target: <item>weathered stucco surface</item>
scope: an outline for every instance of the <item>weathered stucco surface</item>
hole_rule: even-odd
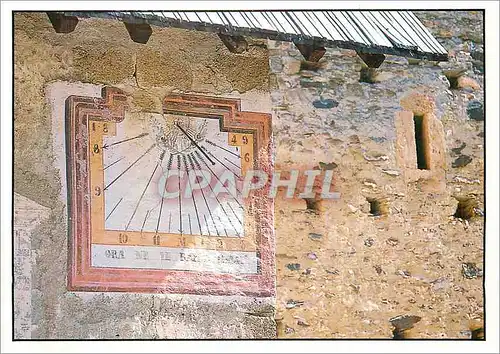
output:
[[[24,138],[16,140],[15,157],[15,190],[45,206],[51,204],[57,195],[58,183],[57,173],[47,158],[47,150],[50,150],[49,109],[43,97],[45,83],[55,80],[79,81],[113,85],[130,93],[132,106],[159,108],[159,100],[173,90],[191,91],[214,94],[229,94],[233,92],[269,91],[268,61],[267,50],[257,41],[247,53],[237,55],[230,53],[215,34],[156,27],[150,40],[146,46],[132,42],[124,25],[118,21],[99,19],[81,19],[74,32],[67,34],[55,33],[45,13],[17,13],[14,17],[15,53],[15,134]]]
[[[50,95],[51,84],[56,81],[65,81],[69,95],[72,89],[85,87],[85,83],[116,86],[127,93],[131,112],[143,111],[160,112],[162,99],[170,92],[193,92],[241,98],[243,109],[271,112],[268,84],[267,50],[257,45],[250,47],[250,51],[241,55],[231,54],[215,35],[183,30],[154,28],[154,33],[147,45],[138,44],[131,41],[123,23],[111,20],[95,19],[81,19],[75,31],[69,34],[56,34],[45,13],[18,13],[14,15],[15,37],[15,54],[14,179],[16,192],[50,209],[50,216],[31,233],[31,246],[34,255],[31,286],[32,338],[252,338],[270,338],[275,337],[274,300],[270,298],[233,297],[70,292],[66,291],[67,261],[67,224],[64,140],[64,125],[62,121],[52,122]]]

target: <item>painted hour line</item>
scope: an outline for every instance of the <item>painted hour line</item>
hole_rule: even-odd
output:
[[[182,237],[183,232],[182,219],[182,193],[179,192],[178,202],[179,204],[179,217],[180,229],[179,231]],[[178,175],[180,175],[180,168],[181,162],[180,155],[177,155],[177,161],[178,171]],[[179,189],[177,190],[181,191],[181,188],[180,179],[179,177],[178,187]]]
[[[213,175],[216,179],[218,183],[222,185],[219,179],[212,169],[210,167],[205,161],[202,156],[199,155],[198,152],[195,152],[195,153],[200,160],[206,165],[209,170]],[[242,210],[243,208],[239,201],[228,191],[227,187],[224,187],[226,192],[227,191],[230,194],[237,203]],[[195,163],[197,161],[196,158],[192,157],[195,159]]]
[[[212,174],[216,179],[219,184],[222,185],[221,181],[219,179],[212,169],[208,165],[205,161],[202,156],[201,156],[196,152],[195,152],[198,158],[205,164]],[[226,192],[228,192],[236,202],[239,206],[242,210],[243,208],[242,206],[236,197],[231,194],[227,188],[227,187],[224,186]],[[240,223],[241,225],[241,222],[236,214],[235,215],[237,219]],[[196,158],[194,156],[195,162],[197,162]],[[219,201],[217,197],[216,196],[216,200]],[[213,190],[211,188],[212,192],[213,194]],[[226,211],[223,208],[224,212]],[[199,162],[198,165],[199,167]],[[222,205],[221,206],[223,209]]]
[[[220,235],[213,217],[212,213],[205,196],[203,189],[201,189],[202,196],[204,200],[206,206],[215,229],[218,237]],[[195,165],[194,159],[191,155],[190,153],[188,156],[191,168],[194,169],[196,164],[196,168],[200,168],[200,166],[197,162]],[[211,237],[210,230],[208,227],[208,223],[205,215],[204,214],[205,221],[205,225],[207,225],[207,230],[209,234]]]
[[[186,136],[197,149],[203,153],[206,158],[210,161],[212,165],[215,165],[215,163],[204,151],[189,134],[177,123],[176,125]]]
[[[143,232],[144,226],[148,218],[151,211],[152,210],[147,210],[147,212],[142,225],[141,229],[141,233]]]
[[[203,215],[204,221],[205,221],[205,225],[207,225],[207,229],[209,236],[211,236],[210,231],[208,227],[208,222],[206,216],[207,215]]]
[[[198,212],[198,210],[195,198],[193,193],[191,193],[191,195],[193,202],[195,210],[197,221],[199,228],[200,234],[203,235],[203,230],[202,232],[201,224]],[[189,174],[189,168],[187,162],[186,157],[184,154],[183,158],[187,174],[188,172]],[[188,181],[191,192],[192,190],[192,188],[190,179],[188,177]]]
[[[235,231],[237,236],[239,236],[239,233],[237,229],[234,225],[225,209],[223,205],[220,201],[218,197],[214,193],[212,186],[210,184],[208,185],[214,196],[225,215],[227,219]],[[209,169],[213,172],[208,165],[199,154],[197,154],[198,158],[200,158]],[[238,221],[241,225],[241,222],[237,216],[235,213],[235,215]],[[197,162],[196,158],[193,157],[196,165]],[[226,235],[228,234],[224,226],[224,228]],[[215,174],[213,175],[218,179],[219,184],[220,182]],[[219,220],[222,224],[222,222],[219,216]],[[233,197],[236,201],[237,201],[237,199]]]
[[[225,160],[230,163],[234,166],[239,169],[241,167],[237,165],[233,162],[225,157],[224,158]]]
[[[227,231],[225,227],[224,228],[223,226],[224,230],[225,233],[227,237],[228,235]],[[218,216],[219,221],[222,225],[222,219],[221,221],[220,216]],[[229,216],[228,219],[229,221]],[[238,233],[237,235],[239,236]],[[234,229],[234,226],[233,227]]]
[[[123,157],[119,158],[119,159],[104,167],[103,170],[105,170],[112,166],[116,164],[125,158],[126,157]]]
[[[241,156],[225,148],[220,146],[213,142],[208,140],[206,140],[207,143],[211,145],[219,148],[235,156],[240,159],[241,159]]]
[[[153,149],[156,145],[154,144],[151,146],[137,159],[128,167],[121,173],[112,181],[103,189],[106,190],[113,184],[128,171],[139,161]]]
[[[233,171],[226,165],[216,157],[209,151],[204,147],[203,148],[207,153],[209,155],[212,157],[223,166],[228,170],[232,172],[236,177],[240,178],[242,176],[240,176],[236,173]]]
[[[227,170],[233,173],[237,178],[241,178],[241,177],[238,173],[233,171],[225,164],[215,156],[214,155],[213,153],[209,151],[204,147],[202,148],[205,149],[208,154],[218,161],[221,166],[222,166]],[[232,164],[238,169],[240,169],[240,167],[225,157],[223,158],[225,159]],[[237,192],[241,193],[241,192],[237,187],[236,185],[235,185]]]
[[[121,202],[123,199],[123,197],[122,197],[113,208],[105,219],[105,221],[107,221],[111,215],[115,210]]]
[[[164,200],[166,189],[166,184],[168,180],[169,175],[173,160],[173,155],[170,155],[169,158],[167,166],[167,174],[164,186],[163,187],[162,197],[160,205],[160,209],[157,222],[156,229],[156,234],[157,234],[159,229],[161,218],[163,208]],[[170,220],[169,222],[169,233],[170,231]],[[170,217],[171,219],[171,215],[170,213]]]
[[[129,230],[128,229],[135,215],[144,196],[158,168],[158,167],[163,159],[163,155],[161,159],[156,165],[144,189],[138,201],[126,227],[125,230]]]
[[[119,144],[133,140],[144,137],[149,135],[149,133],[143,133],[137,136],[126,139],[116,142],[112,143],[108,145],[109,144],[104,144],[102,147],[102,149],[106,149]]]

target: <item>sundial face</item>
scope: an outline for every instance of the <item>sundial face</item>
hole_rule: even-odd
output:
[[[269,220],[271,202],[260,192],[245,199],[242,194],[242,184],[248,170],[269,166],[269,115],[238,111],[239,103],[233,100],[206,98],[202,96],[174,96],[167,99],[162,113],[141,112],[129,115],[124,104],[118,105],[120,95],[115,90],[104,92],[106,104],[92,105],[91,109],[82,109],[78,102],[86,100],[80,97],[70,98],[67,102],[68,128],[73,182],[72,203],[74,247],[73,267],[70,276],[70,287],[85,290],[97,290],[196,293],[241,293],[264,294],[274,291],[271,286],[274,272],[266,258],[272,253],[272,239],[266,237],[259,220],[264,217]],[[206,288],[194,288],[190,279],[206,280]],[[223,283],[214,285],[214,281],[221,277],[225,279]],[[79,190],[77,186],[84,186],[86,191]],[[80,139],[85,133],[88,139]],[[110,91],[117,96],[110,97]],[[83,272],[89,276],[79,276]],[[122,111],[113,113],[113,109]]]
[[[231,145],[230,141],[231,133],[221,132],[218,119],[156,114],[144,114],[142,120],[134,120],[127,124],[117,125],[115,135],[103,135],[104,204],[105,220],[104,230],[122,231],[127,233],[127,243],[148,245],[170,243],[174,240],[182,242],[182,236],[244,237],[244,203],[241,193],[242,164],[241,157],[242,148],[248,153],[247,159],[253,154],[254,149]],[[235,184],[224,189],[215,197],[213,192],[224,173],[230,173]],[[200,179],[211,182],[204,188],[198,189]],[[205,173],[208,178],[202,175],[189,179],[190,173],[194,175],[198,171]],[[248,143],[252,139],[251,135],[244,135]],[[178,198],[170,196],[177,191],[180,191]]]

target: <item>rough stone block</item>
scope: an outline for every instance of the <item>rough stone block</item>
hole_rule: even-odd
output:
[[[462,76],[457,79],[457,88],[463,89],[464,88],[469,88],[475,91],[480,90],[480,86],[478,82],[470,77]]]
[[[117,84],[133,77],[135,70],[135,64],[133,51],[127,48],[115,46],[111,47],[107,45],[95,46],[90,46],[76,46],[73,50],[73,65],[76,75],[83,81],[101,83]]]
[[[299,73],[299,72],[301,68],[301,61],[297,59],[289,57],[286,57],[282,59],[283,65],[283,72],[288,75],[293,75]]]
[[[273,73],[279,73],[281,72],[283,68],[283,64],[280,57],[279,56],[269,57],[269,63],[270,71]]]
[[[173,87],[177,89],[186,90],[191,88],[193,78],[193,74],[191,68],[184,59],[173,54],[147,48],[137,51],[136,77],[139,87],[153,87],[166,86]]]
[[[417,92],[411,92],[403,97],[400,101],[401,107],[405,110],[413,112],[416,115],[421,116],[432,113],[435,109],[435,104],[434,99],[430,96]]]
[[[236,55],[232,54],[227,56],[223,55],[217,57],[215,61],[214,65],[221,74],[225,75],[226,79],[231,83],[233,90],[240,92],[244,92],[253,89],[257,89],[265,91],[269,91],[269,74],[270,70],[269,59],[266,53],[262,52],[250,52],[249,50],[248,55]]]
[[[150,112],[158,112],[158,113],[162,112],[162,107],[160,98],[144,90],[138,90],[133,93],[132,100],[132,104],[139,110]]]

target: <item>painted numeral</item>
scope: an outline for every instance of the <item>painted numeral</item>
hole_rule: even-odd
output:
[[[124,233],[120,233],[119,236],[119,243],[124,244],[126,244],[128,241],[128,235]]]
[[[179,240],[179,246],[181,247],[185,247],[186,241],[185,243],[185,238],[183,237],[182,236]]]

